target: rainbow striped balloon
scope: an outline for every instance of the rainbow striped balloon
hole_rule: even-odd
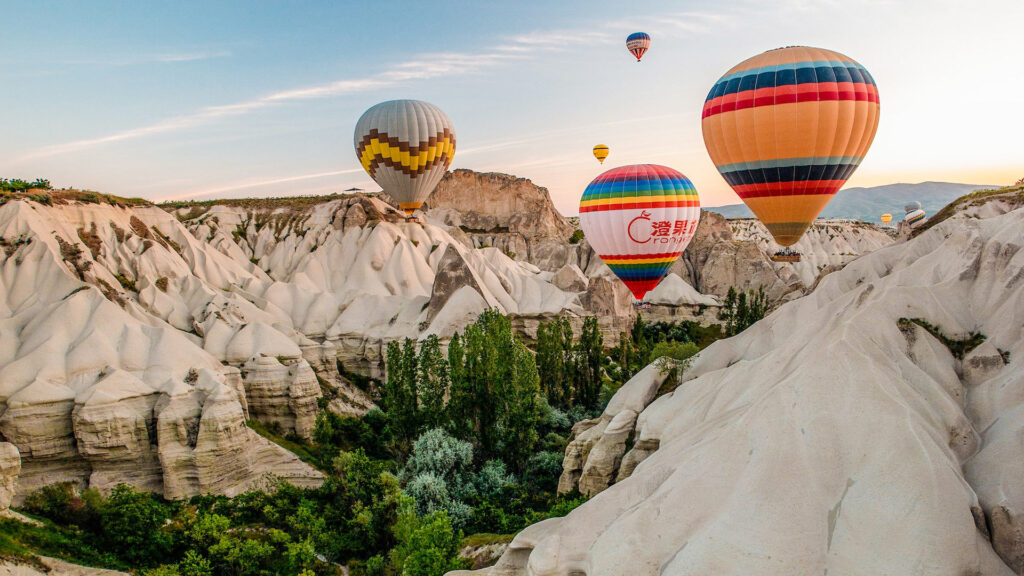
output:
[[[728,71],[712,88],[703,107],[702,128],[706,147],[715,165],[732,188],[769,230],[779,245],[788,246],[796,243],[813,221],[860,164],[874,137],[879,118],[879,98],[874,80],[864,67],[844,55],[824,49],[805,47],[788,47],[767,52],[749,59]]]
[[[643,164],[618,167],[602,173],[587,186],[580,201],[580,223],[586,238],[600,257],[631,291],[638,301],[658,284],[692,239],[700,218],[700,204],[697,192],[691,181],[679,172],[664,166]]]

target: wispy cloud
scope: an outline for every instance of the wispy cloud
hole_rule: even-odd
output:
[[[170,195],[160,200],[182,200],[217,194],[293,182],[317,179],[353,173],[363,172],[362,168],[341,170],[263,179],[252,179],[241,182],[223,185],[216,187],[179,194]]]
[[[87,66],[104,68],[132,66],[144,64],[163,63],[176,63],[200,61],[229,57],[233,54],[227,50],[203,51],[145,53],[110,56],[76,58],[53,62],[60,65]]]
[[[384,88],[411,81],[426,80],[446,76],[472,74],[513,61],[534,57],[542,46],[546,51],[562,49],[606,38],[608,32],[590,31],[546,31],[515,36],[502,43],[487,50],[471,53],[429,53],[393,66],[383,72],[366,77],[340,80],[325,84],[280,91],[249,100],[225,105],[209,106],[195,111],[143,126],[124,130],[103,136],[43,147],[22,156],[16,162],[60,155],[109,144],[198,127],[224,118],[252,113],[269,107],[306,100],[327,98]],[[181,54],[166,57],[184,60],[196,55]]]

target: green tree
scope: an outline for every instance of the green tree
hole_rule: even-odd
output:
[[[394,439],[396,453],[400,455],[407,454],[412,442],[417,437],[420,421],[417,387],[417,371],[418,365],[415,341],[407,338],[401,346],[397,341],[388,342],[387,351],[387,379],[383,388],[381,401],[388,416],[389,427]]]
[[[431,335],[420,344],[418,360],[417,383],[417,392],[420,414],[419,420],[422,428],[435,428],[445,424],[445,400],[450,388],[450,380],[448,363],[441,351],[437,335]]]
[[[455,531],[447,514],[443,511],[433,513],[426,517],[418,520],[413,517],[406,517],[396,549],[396,556],[399,560],[398,568],[403,576],[441,576],[447,572],[466,568],[468,564],[466,560],[458,557],[462,536],[461,531]]]
[[[194,550],[188,550],[182,559],[177,563],[177,571],[182,576],[212,576],[213,572],[209,560]]]
[[[575,394],[579,399],[577,403],[590,410],[597,408],[603,377],[604,343],[598,324],[597,317],[591,316],[584,320],[579,341],[576,347],[576,362],[577,380]]]
[[[768,309],[767,297],[761,285],[757,291],[737,292],[734,287],[730,287],[719,314],[719,318],[725,321],[725,336],[731,336],[736,335],[764,317]]]
[[[725,333],[727,337],[735,334],[736,320],[737,293],[734,287],[730,287],[719,313],[719,319],[725,320]]]
[[[112,491],[101,513],[101,522],[104,545],[135,566],[144,567],[157,565],[164,561],[171,550],[173,542],[171,535],[162,529],[170,516],[168,507],[149,493],[138,491],[125,484],[119,484]]]

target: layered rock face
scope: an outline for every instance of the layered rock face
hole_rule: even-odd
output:
[[[1024,469],[1024,371],[1019,363],[1024,356],[1024,209],[984,219],[952,218],[906,242],[882,248],[824,277],[813,293],[786,304],[738,336],[717,342],[701,353],[676,389],[651,400],[656,380],[649,374],[626,384],[600,420],[582,425],[568,449],[565,483],[597,494],[564,518],[548,519],[519,533],[499,562],[485,573],[494,575],[619,574],[1024,574]]]
[[[531,262],[544,270],[553,271],[570,262],[578,263],[578,247],[567,242],[575,228],[554,208],[548,189],[534,185],[530,180],[499,173],[478,173],[470,170],[460,169],[446,174],[428,200],[425,209],[429,217],[464,231],[476,246],[494,246],[517,259]]]
[[[195,282],[191,270],[199,270],[212,283],[240,272],[217,252],[195,252],[179,225],[179,240],[157,234],[158,224],[146,226],[139,213],[174,231],[175,219],[155,208],[133,209],[83,204],[46,207],[16,200],[0,207],[0,232],[6,246],[0,266],[0,397],[0,435],[20,450],[22,468],[14,500],[41,486],[65,480],[104,489],[126,481],[171,497],[184,497],[203,492],[230,493],[247,489],[270,473],[303,484],[317,483],[322,475],[245,427],[245,398],[237,368],[225,366],[207,350],[195,332],[184,332],[149,312],[129,286],[170,285],[168,273],[179,271]],[[187,265],[185,254],[196,259]]]
[[[21,470],[21,463],[20,454],[16,446],[8,442],[0,442],[0,511],[8,510],[15,495],[18,476]]]

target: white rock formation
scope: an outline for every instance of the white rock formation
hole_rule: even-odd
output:
[[[6,239],[0,275],[0,435],[20,449],[22,467],[15,500],[45,484],[68,480],[104,489],[125,481],[177,498],[204,492],[235,493],[264,480],[269,472],[304,485],[318,482],[322,475],[245,427],[244,399],[237,369],[226,367],[201,347],[202,340],[147,312],[113,274],[136,278],[136,285],[177,274],[194,282],[197,269],[211,284],[242,275],[242,269],[217,252],[195,247],[177,221],[157,208],[128,209],[90,204],[67,204],[50,208],[17,200],[0,206],[0,237]],[[144,224],[143,216],[165,226],[170,232],[158,235],[159,226]],[[179,246],[166,248],[153,238]],[[185,254],[196,259],[186,265]],[[222,450],[223,456],[204,457]]]
[[[715,343],[700,354],[679,387],[643,408],[636,420],[633,450],[624,456],[619,480],[565,517],[547,520],[521,531],[489,575],[818,574],[959,574],[1004,575],[1024,573],[1024,370],[1019,366],[1024,356],[1024,209],[982,220],[955,218],[941,223],[911,241],[882,248],[825,277],[813,293],[785,305],[738,336]],[[947,339],[959,339],[976,330],[987,338],[962,360],[922,326],[936,326]],[[635,398],[633,383],[620,393]],[[606,444],[617,446],[618,428]],[[604,438],[594,438],[591,454]]]
[[[0,206],[0,410],[0,433],[22,451],[23,469],[19,494],[60,479],[108,487],[120,478],[177,497],[208,490],[230,492],[257,480],[271,461],[301,482],[311,482],[310,470],[276,461],[263,439],[238,427],[251,417],[290,433],[310,435],[321,394],[334,413],[359,415],[373,405],[367,392],[352,385],[339,370],[381,377],[387,341],[435,334],[445,340],[489,307],[510,315],[518,330],[530,338],[540,321],[569,315],[577,328],[585,315],[598,314],[606,344],[613,345],[633,320],[632,297],[584,242],[569,244],[573,227],[555,211],[545,190],[515,177],[458,171],[445,181],[425,222],[408,222],[384,201],[366,196],[284,200],[228,201],[179,207],[121,206],[70,201],[55,192],[53,206],[15,199]],[[771,282],[774,298],[789,289],[752,242],[739,242],[745,252],[719,247],[736,245],[725,221],[706,214],[694,243],[693,258],[682,262],[652,296],[655,319],[714,321],[715,298],[702,294]],[[236,462],[241,472],[226,474],[217,460],[204,457],[223,448],[202,443],[205,438],[262,456]],[[512,259],[480,234],[515,236],[529,245]],[[747,251],[759,266],[741,262]]]

